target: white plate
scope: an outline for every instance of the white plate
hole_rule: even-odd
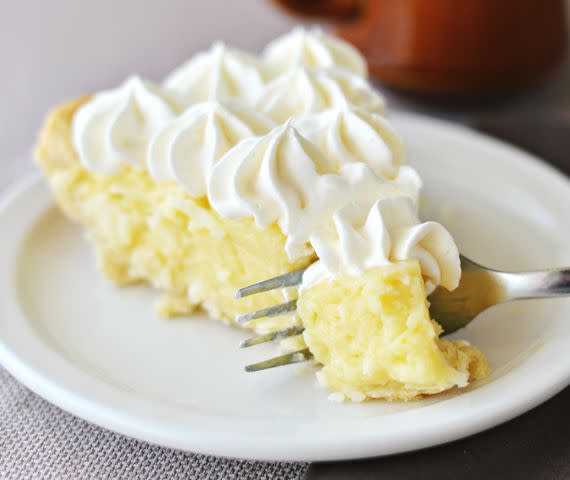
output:
[[[155,317],[151,305],[157,294],[144,286],[119,290],[107,284],[94,268],[92,253],[79,228],[68,223],[54,208],[48,191],[37,178],[19,185],[2,203],[0,217],[0,362],[20,381],[54,404],[100,426],[157,444],[210,454],[272,460],[332,460],[391,454],[447,442],[499,424],[539,404],[569,384],[570,371],[570,300],[564,299],[535,301],[495,307],[460,334],[484,350],[494,371],[489,379],[464,390],[452,392],[422,401],[406,403],[337,404],[327,400],[327,392],[317,386],[310,367],[291,367],[253,374],[241,371],[244,364],[276,353],[271,347],[239,351],[238,344],[247,334],[207,320],[202,314],[169,322]],[[426,186],[426,214],[448,225],[464,254],[498,268],[526,269],[570,265],[568,206],[570,202],[570,184],[565,177],[520,151],[467,130],[423,117],[400,115],[394,119],[407,140],[411,161],[423,176]]]

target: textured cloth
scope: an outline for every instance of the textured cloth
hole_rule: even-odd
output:
[[[65,479],[125,479],[148,480],[209,479],[300,479],[307,468],[307,464],[271,463],[228,459],[188,453],[156,446],[122,436],[92,425],[65,412],[45,401],[21,385],[0,367],[0,480]]]

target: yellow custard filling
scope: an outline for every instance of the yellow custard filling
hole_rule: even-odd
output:
[[[441,329],[429,316],[423,280],[418,262],[413,260],[371,269],[358,276],[343,275],[326,280],[302,290],[298,302],[298,311],[305,328],[304,339],[316,359],[323,367],[319,374],[321,382],[331,389],[353,400],[362,400],[366,397],[407,400],[426,394],[434,394],[456,386],[465,386],[469,379],[477,379],[486,375],[488,367],[482,354],[465,342],[438,339]]]

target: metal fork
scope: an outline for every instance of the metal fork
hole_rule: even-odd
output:
[[[428,297],[430,316],[442,326],[444,336],[464,327],[489,307],[512,300],[555,297],[570,295],[570,268],[525,272],[503,272],[484,267],[461,255],[462,276],[458,287],[453,292],[439,287]],[[234,296],[238,298],[275,289],[300,285],[305,270],[298,270],[239,289]],[[308,348],[289,353],[264,361],[246,366],[244,370],[251,372],[306,361],[312,359],[312,355]],[[236,320],[241,323],[264,317],[274,317],[290,313],[296,310],[296,299],[286,303],[237,316]],[[245,340],[240,346],[244,348],[301,334],[305,330],[301,324]]]

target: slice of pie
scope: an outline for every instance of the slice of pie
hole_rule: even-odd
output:
[[[297,30],[275,41],[258,57],[219,44],[189,60],[158,86],[133,76],[117,88],[71,102],[51,112],[42,130],[35,154],[58,204],[68,217],[84,226],[94,247],[101,272],[118,286],[144,281],[162,292],[156,308],[164,316],[182,315],[203,307],[211,317],[233,324],[236,315],[281,303],[298,295],[298,313],[253,321],[246,326],[262,334],[301,322],[305,333],[287,344],[307,345],[315,357],[321,382],[335,392],[335,398],[359,401],[367,398],[408,399],[440,392],[485,376],[489,368],[482,354],[465,342],[439,340],[440,328],[429,317],[425,292],[439,285],[453,290],[461,277],[457,247],[444,227],[433,222],[421,223],[416,215],[421,182],[415,170],[406,165],[403,144],[384,114],[384,101],[367,83],[365,64],[354,48],[319,31]],[[308,266],[300,291],[275,291],[236,300],[233,292],[246,285]]]

